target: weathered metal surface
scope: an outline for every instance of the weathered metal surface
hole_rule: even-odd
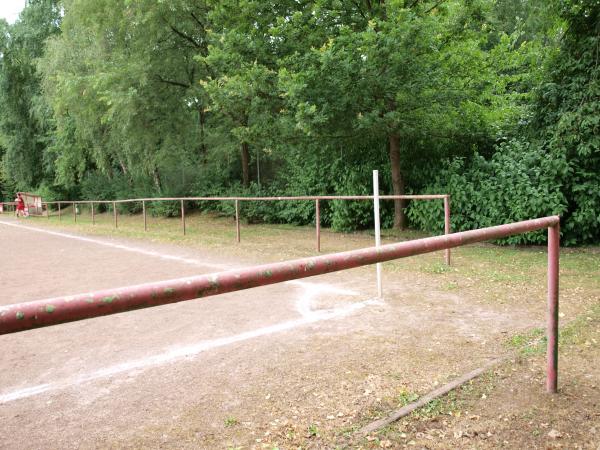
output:
[[[235,203],[235,212],[236,232],[236,237],[237,243],[240,243],[240,221],[239,206],[239,202],[236,198]]]
[[[185,210],[184,201],[182,198],[180,201],[181,217],[182,227],[182,231],[184,236],[186,235],[186,231],[185,214]]]
[[[560,222],[557,216],[543,218],[475,230],[357,250],[247,268],[206,275],[178,279],[37,301],[0,307],[0,335],[72,321],[209,296],[323,274],[459,246],[555,226]]]
[[[144,201],[177,201],[181,200],[192,201],[230,201],[234,200],[245,201],[281,201],[326,200],[373,200],[373,195],[343,195],[339,196],[333,195],[325,195],[321,196],[289,196],[267,197],[170,197],[140,198],[113,200],[117,203],[126,203]],[[429,200],[444,199],[448,194],[427,194],[423,195],[381,195],[379,199],[389,200],[402,199]],[[112,203],[112,200],[79,200],[78,203],[89,203],[93,202],[100,203]],[[47,202],[51,204],[59,202]]]
[[[320,213],[320,200],[316,198],[315,203],[315,216],[316,238],[316,248],[317,252],[321,252],[320,227],[321,222]]]
[[[444,196],[444,234],[448,235],[451,233],[450,212],[450,200],[449,196]],[[450,249],[445,249],[445,261],[448,266],[451,264],[451,258]]]
[[[547,373],[546,388],[549,393],[557,393],[558,356],[558,334],[559,312],[559,258],[560,236],[560,226],[558,222],[556,225],[548,228],[548,295],[547,318]]]
[[[118,229],[118,220],[117,215],[118,215],[116,206],[116,202],[112,202],[113,206],[114,225],[115,230],[117,227]]]
[[[144,226],[144,231],[147,231],[147,218],[145,206],[146,201],[181,201],[181,217],[183,234],[186,235],[185,214],[183,201],[234,201],[236,214],[236,241],[239,243],[241,239],[240,228],[239,203],[243,201],[316,201],[316,244],[317,252],[321,252],[320,239],[321,230],[320,223],[320,201],[329,200],[374,200],[374,195],[358,195],[332,196],[291,196],[269,197],[171,197],[126,199],[110,201],[102,200],[77,201],[83,204],[92,203],[112,203],[114,213],[114,227],[118,229],[117,213],[115,205],[119,203],[142,202]],[[449,195],[445,194],[434,194],[432,195],[385,195],[379,196],[379,199],[389,200],[402,199],[432,200],[443,199],[445,207],[445,229],[449,229],[449,209],[446,208]],[[450,251],[446,249],[446,260],[449,265]],[[56,203],[60,206],[60,202],[46,202],[49,204]],[[59,209],[59,220],[60,218],[60,208]]]
[[[146,202],[144,201],[142,201],[143,216],[144,230],[145,231],[147,231],[147,219],[146,206]]]

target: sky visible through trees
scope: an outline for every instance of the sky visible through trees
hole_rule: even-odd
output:
[[[19,14],[25,6],[25,0],[4,0],[0,5],[0,18],[4,18],[8,23],[14,23],[17,19]]]

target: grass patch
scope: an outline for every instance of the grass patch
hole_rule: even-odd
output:
[[[316,424],[310,424],[307,429],[307,437],[311,438],[318,437],[319,435],[319,430]]]
[[[600,305],[595,305],[586,313],[579,316],[559,329],[559,346],[580,345],[586,342],[588,332],[592,324],[600,321]],[[522,356],[539,355],[545,353],[547,344],[546,331],[542,328],[536,328],[525,332],[514,335],[507,340],[506,345],[510,348],[517,349]]]
[[[597,324],[600,320],[600,304],[596,304],[585,314],[579,316],[564,327],[559,333],[559,345],[579,345],[587,343],[587,338],[592,325]]]
[[[397,400],[398,400],[398,405],[401,407],[406,406],[406,405],[416,401],[419,399],[419,395],[415,393],[412,393],[404,389],[399,392]]]
[[[224,419],[224,426],[228,428],[233,427],[239,424],[239,420],[236,418],[231,416]]]
[[[435,263],[427,265],[422,268],[423,273],[438,274],[442,274],[454,271],[454,269],[450,266],[449,266],[442,262],[435,262]]]
[[[534,328],[536,329],[529,330],[523,333],[516,334],[510,337],[506,343],[508,347],[519,351],[520,354],[524,356],[540,354],[544,352],[546,347],[546,343],[545,330],[541,328]]]

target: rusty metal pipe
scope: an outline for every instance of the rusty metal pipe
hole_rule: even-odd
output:
[[[320,196],[289,196],[267,197],[167,197],[145,198],[126,199],[114,200],[78,200],[79,204],[95,202],[100,203],[109,203],[123,203],[139,201],[178,201],[182,200],[189,201],[230,201],[234,200],[245,201],[292,201],[315,200],[374,200],[372,195],[324,195]],[[381,195],[379,200],[394,200],[398,199],[417,200],[434,200],[447,198],[448,194],[425,194],[423,195]],[[52,204],[57,202],[47,202]]]
[[[186,234],[185,213],[184,203],[183,198],[180,202],[181,214],[182,230],[184,237]]]
[[[550,393],[557,393],[558,355],[558,334],[559,312],[559,258],[560,226],[558,222],[557,224],[548,228],[548,295],[547,318],[547,371],[546,390]]]
[[[321,247],[320,242],[321,244],[320,235],[320,225],[321,221],[320,216],[320,206],[319,199],[315,199],[315,215],[316,237],[316,248],[317,252],[321,252]]]
[[[450,199],[447,195],[444,199],[444,234],[447,235],[451,233],[450,214]],[[445,259],[446,265],[450,266],[451,262],[451,258],[450,249],[445,249]]]
[[[237,243],[240,243],[240,221],[239,206],[239,202],[236,198],[235,203],[235,212],[236,232],[236,237]]]
[[[144,231],[147,231],[147,220],[146,209],[146,205],[145,201],[142,201],[143,217],[144,227]]]
[[[559,216],[551,216],[543,218],[452,234],[344,252],[217,273],[107,290],[11,305],[0,307],[0,335],[72,321],[209,296],[323,274],[445,249],[487,240],[495,239],[545,228],[558,226]]]
[[[116,202],[112,202],[113,206],[114,225],[115,230],[117,227],[118,229],[118,222],[117,213]]]

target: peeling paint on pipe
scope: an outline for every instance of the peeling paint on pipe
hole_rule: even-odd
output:
[[[11,305],[0,307],[0,335],[68,322],[204,297],[329,273],[415,255],[437,251],[486,240],[490,240],[541,229],[558,226],[559,216],[543,218],[475,230],[375,247],[264,265],[241,269],[107,290]]]

